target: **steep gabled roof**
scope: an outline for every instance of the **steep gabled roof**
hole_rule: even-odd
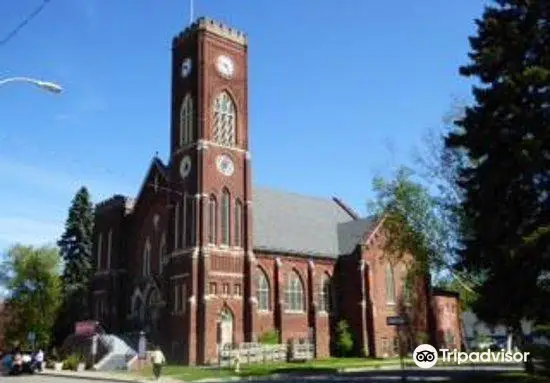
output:
[[[152,178],[153,174],[156,172],[163,177],[166,182],[168,179],[168,169],[156,155],[152,160],[138,193],[136,197],[133,201],[133,206],[135,206],[140,200],[143,194],[147,188],[149,183]]]
[[[253,229],[253,248],[260,251],[332,258],[352,253],[357,245],[365,241],[366,237],[378,226],[379,221],[373,218],[360,218],[348,207],[339,200],[314,197],[265,188],[254,187],[252,199]],[[162,172],[166,169],[162,163],[154,161],[140,191],[141,196],[155,166]],[[125,198],[126,203],[139,200],[139,195],[136,200]]]
[[[264,188],[253,188],[253,245],[255,250],[291,253],[332,258],[352,252],[367,231],[375,227],[370,219],[358,219],[335,200],[306,196]]]
[[[358,244],[362,243],[365,236],[373,231],[377,225],[378,221],[372,217],[367,218],[362,218],[337,224],[338,237],[339,239],[338,247],[340,255],[351,253]]]

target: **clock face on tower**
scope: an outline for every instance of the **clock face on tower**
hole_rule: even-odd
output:
[[[234,164],[232,160],[228,155],[222,154],[223,155],[219,155],[216,159],[216,165],[219,172],[226,176],[231,176],[234,172]]]
[[[185,78],[190,74],[192,67],[192,62],[190,58],[187,58],[183,60],[181,67],[181,75],[184,79]]]
[[[188,176],[191,170],[191,160],[190,156],[184,156],[181,161],[179,168],[180,176],[184,179]]]
[[[233,77],[234,71],[234,64],[230,57],[223,55],[219,55],[216,61],[216,67],[219,73],[223,76],[229,78]]]

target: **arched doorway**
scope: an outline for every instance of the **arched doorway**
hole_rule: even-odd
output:
[[[233,344],[233,340],[234,320],[233,315],[231,311],[228,307],[224,307],[221,311],[218,318],[217,325],[217,341],[218,347],[222,348],[225,346]]]
[[[145,307],[142,294],[139,288],[136,288],[132,296],[131,301],[131,315],[132,327],[136,329],[140,329],[144,323],[145,317]]]
[[[156,332],[159,331],[160,314],[160,310],[162,307],[162,300],[158,291],[155,287],[149,295],[147,305],[148,313],[150,324],[152,328],[150,329]]]

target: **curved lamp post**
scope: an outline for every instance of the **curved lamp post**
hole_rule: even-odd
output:
[[[32,84],[42,89],[52,93],[58,94],[62,92],[63,88],[59,85],[55,83],[24,77],[10,77],[12,78],[0,79],[0,86],[6,85],[6,84],[14,82],[24,82]]]

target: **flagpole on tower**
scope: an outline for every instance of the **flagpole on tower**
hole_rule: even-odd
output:
[[[194,14],[193,16],[194,12],[194,0],[190,0],[190,18],[189,23],[192,24],[193,22]]]

